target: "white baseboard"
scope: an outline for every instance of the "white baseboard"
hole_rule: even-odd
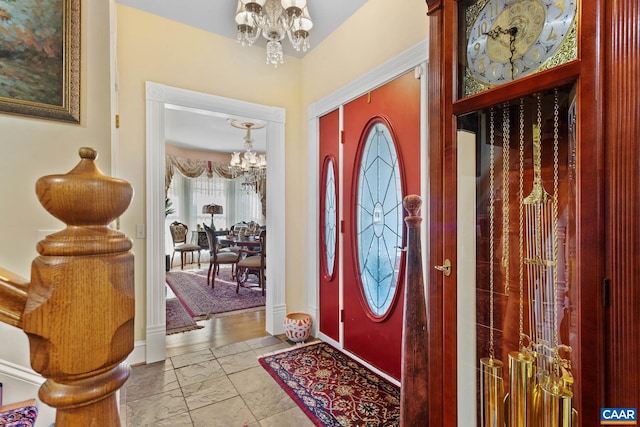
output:
[[[286,309],[286,304],[279,305],[274,305],[272,314],[267,309],[266,315],[267,317],[266,322],[267,332],[272,335],[279,335],[284,333],[284,321],[287,310]],[[272,315],[272,319],[268,318]]]
[[[22,401],[30,399],[36,399],[36,404],[38,408],[38,416],[35,425],[37,427],[47,427],[52,425],[55,421],[55,409],[45,404],[38,399],[38,391],[40,386],[47,380],[29,367],[18,365],[0,358],[0,380],[3,384],[3,404],[8,404]]]
[[[0,374],[37,387],[43,384],[46,379],[29,367],[26,367],[19,365],[0,359]]]
[[[139,341],[134,343],[134,348],[125,361],[131,366],[139,365],[146,363],[146,341]]]

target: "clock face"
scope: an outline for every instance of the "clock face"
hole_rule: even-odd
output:
[[[570,33],[575,33],[576,0],[479,0],[466,9],[466,72],[464,89],[465,95],[476,93],[484,89],[512,81],[538,71],[570,61],[576,57],[575,36],[571,38],[574,46],[569,46],[567,51],[558,56],[561,46],[572,44],[567,42]]]

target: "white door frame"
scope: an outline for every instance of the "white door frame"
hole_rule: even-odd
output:
[[[146,363],[165,360],[166,313],[165,292],[164,204],[165,160],[165,105],[169,104],[211,111],[221,115],[248,120],[260,120],[266,123],[267,154],[269,161],[267,172],[267,202],[266,223],[270,235],[279,237],[267,240],[267,253],[284,253],[285,231],[285,110],[281,108],[251,103],[177,88],[146,81],[146,221],[147,225],[146,266]],[[269,288],[266,294],[266,331],[272,334],[283,333],[283,321],[286,313],[285,292],[285,257],[272,257],[266,273]]]
[[[308,257],[307,263],[309,267],[307,274],[308,291],[307,296],[307,309],[314,319],[314,335],[342,349],[342,324],[340,334],[340,343],[318,332],[319,318],[319,265],[318,261],[319,235],[319,181],[320,177],[319,158],[319,117],[342,107],[346,103],[388,82],[412,69],[419,73],[421,80],[421,128],[420,133],[421,145],[421,174],[420,178],[423,203],[421,213],[429,212],[427,194],[428,184],[427,131],[427,80],[426,69],[428,58],[428,40],[424,40],[340,89],[315,103],[311,104],[308,109],[308,129],[309,149],[308,168],[309,172],[308,193],[308,213],[309,235],[307,251]],[[426,237],[427,221],[422,227],[423,259],[426,259]],[[343,206],[342,191],[340,191],[340,207],[339,218],[343,219]],[[341,158],[338,163],[339,177],[342,181],[343,167]],[[342,284],[342,264],[338,263],[338,273]],[[342,237],[341,233],[338,237],[340,244],[340,253],[343,253]],[[342,111],[341,113],[341,129],[342,127]],[[342,294],[340,304],[342,308]]]

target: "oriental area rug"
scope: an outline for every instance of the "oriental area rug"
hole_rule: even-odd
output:
[[[198,325],[192,317],[187,312],[177,298],[174,298],[166,300],[166,334],[168,335],[203,328],[203,326]]]
[[[278,353],[261,357],[258,361],[292,398],[317,426],[398,426],[400,414],[400,389],[328,344],[320,342],[301,346]]]
[[[213,290],[207,283],[207,268],[197,270],[181,270],[166,272],[166,281],[189,315],[196,320],[204,320],[218,314],[256,309],[264,307],[266,299],[259,288],[255,276],[249,275],[245,286],[241,286],[238,294],[236,294],[236,282],[231,277],[231,268],[220,268],[220,275],[215,277],[215,285]]]

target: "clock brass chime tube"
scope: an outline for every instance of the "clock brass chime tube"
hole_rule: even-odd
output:
[[[504,426],[504,393],[503,370],[503,364],[501,361],[491,357],[485,357],[480,360],[481,370],[481,391],[482,407],[481,422],[483,427],[500,427]]]
[[[541,94],[536,94],[536,121],[533,126],[533,185],[531,193],[521,201],[525,208],[526,244],[526,254],[523,261],[527,268],[529,305],[529,317],[531,345],[536,356],[535,379],[533,390],[532,425],[541,426],[542,405],[541,401],[542,385],[547,382],[549,375],[549,368],[550,350],[552,341],[550,332],[553,328],[553,305],[551,289],[553,285],[552,278],[552,270],[554,262],[552,248],[553,233],[552,196],[543,188],[541,168],[541,156],[542,152],[541,139],[542,118],[541,103]]]
[[[542,146],[541,141],[542,117],[541,94],[536,94],[536,122],[533,127],[533,190],[522,202],[525,208],[526,242],[527,253],[523,261],[527,268],[528,277],[531,345],[536,362],[533,391],[532,412],[529,419],[532,426],[571,427],[577,420],[577,415],[572,408],[572,389],[573,379],[569,371],[570,363],[559,355],[561,351],[571,351],[568,346],[561,345],[559,337],[558,299],[558,255],[559,251],[558,230],[558,147],[559,143],[558,102],[557,88],[554,93],[554,162],[553,166],[554,180],[554,191],[553,196],[546,192],[542,184],[541,163]],[[519,380],[512,378],[512,383]]]

